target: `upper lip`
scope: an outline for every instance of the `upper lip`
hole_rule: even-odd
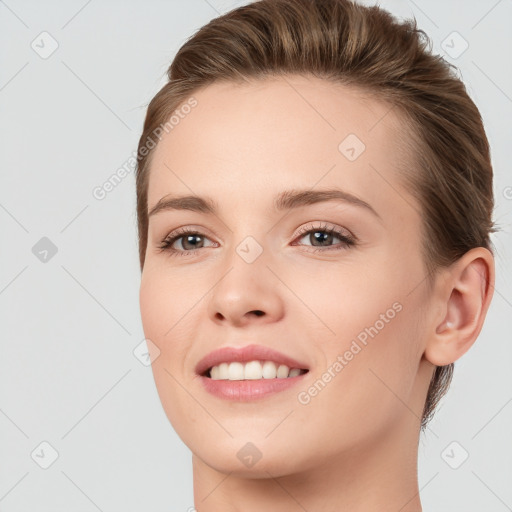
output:
[[[266,346],[252,344],[241,348],[233,347],[224,347],[211,352],[201,359],[197,364],[195,370],[197,374],[201,375],[212,367],[224,362],[247,362],[255,360],[266,361],[271,361],[288,366],[290,369],[295,368],[308,370],[307,365],[298,361],[291,357]]]

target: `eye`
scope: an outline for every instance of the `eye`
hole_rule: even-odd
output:
[[[346,249],[351,246],[356,245],[356,238],[347,231],[345,232],[338,228],[334,228],[330,227],[326,224],[315,227],[310,224],[302,228],[295,240],[300,239],[305,239],[310,242],[314,249],[309,251],[310,252],[341,250]],[[171,233],[162,241],[158,247],[161,252],[167,252],[171,255],[189,256],[195,254],[201,249],[209,246],[204,244],[210,240],[200,232],[186,226]],[[340,242],[336,245],[331,245],[337,238]],[[174,247],[178,242],[181,246],[181,248]],[[218,244],[212,243],[210,246],[218,246]],[[292,245],[305,245],[293,243]]]
[[[313,252],[331,250],[340,250],[355,245],[356,242],[355,237],[348,233],[336,228],[329,228],[327,224],[316,227],[309,225],[302,228],[299,233],[299,238],[311,242],[311,246],[316,248]],[[341,240],[341,244],[335,245],[331,245],[335,239]]]
[[[189,228],[180,228],[180,229],[170,234],[163,240],[159,246],[160,251],[166,251],[172,254],[187,255],[194,254],[201,248],[205,247],[205,240],[210,240],[199,232]],[[182,249],[177,249],[172,246],[177,242],[181,242]]]

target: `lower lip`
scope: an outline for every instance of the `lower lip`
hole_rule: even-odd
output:
[[[215,380],[203,376],[199,377],[203,385],[208,392],[217,397],[224,399],[236,401],[248,401],[255,400],[272,395],[290,388],[299,383],[307,373],[295,377],[267,379],[235,381],[225,380]]]

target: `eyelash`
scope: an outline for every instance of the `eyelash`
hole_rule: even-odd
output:
[[[336,229],[327,227],[327,223],[323,226],[317,227],[306,226],[302,228],[295,239],[299,238],[303,238],[306,234],[318,232],[326,233],[329,235],[334,235],[341,240],[340,246],[331,247],[315,247],[311,250],[307,250],[307,252],[319,252],[343,250],[352,246],[356,245],[356,238],[352,236],[347,235]],[[202,233],[190,228],[182,228],[170,234],[162,241],[158,247],[161,252],[167,252],[172,256],[176,255],[183,256],[189,256],[194,254],[203,248],[188,250],[178,250],[171,247],[175,242],[186,235],[197,235],[205,238]]]

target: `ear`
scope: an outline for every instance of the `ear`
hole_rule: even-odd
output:
[[[459,359],[473,344],[480,332],[493,295],[495,278],[494,256],[487,248],[477,247],[467,252],[444,271],[444,278],[440,284],[436,294],[439,314],[431,326],[432,330],[429,334],[425,351],[424,357],[433,364],[439,366],[445,366]]]

